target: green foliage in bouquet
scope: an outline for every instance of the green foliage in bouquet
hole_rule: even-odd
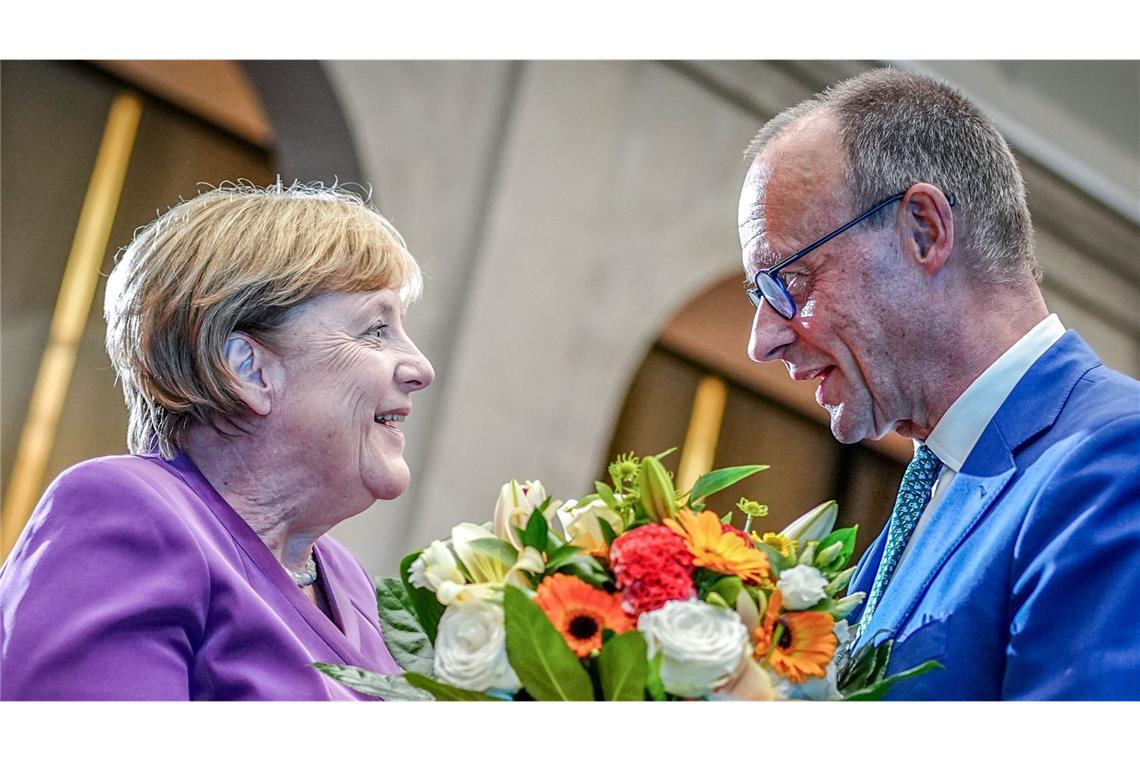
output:
[[[622,455],[607,469],[612,483],[594,482],[594,492],[563,504],[548,497],[540,482],[510,482],[501,488],[492,523],[456,525],[450,536],[402,559],[399,578],[377,579],[377,602],[386,643],[404,675],[381,675],[355,667],[315,663],[323,673],[360,692],[389,700],[486,701],[519,700],[547,701],[818,698],[860,700],[881,699],[892,684],[939,667],[933,661],[888,677],[891,641],[849,652],[845,619],[862,603],[863,594],[846,594],[858,527],[834,529],[836,502],[822,503],[781,531],[758,534],[750,529],[769,509],[756,501],[742,498],[735,508],[744,515],[744,530],[731,526],[732,512],[720,518],[703,510],[706,498],[768,468],[764,465],[729,466],[700,476],[688,492],[679,492],[661,461],[671,450],[653,456]]]

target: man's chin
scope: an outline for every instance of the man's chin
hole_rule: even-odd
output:
[[[874,435],[874,431],[860,421],[853,419],[851,414],[841,405],[826,408],[830,415],[830,429],[833,436],[838,442],[845,444],[855,444],[867,439],[881,437]]]

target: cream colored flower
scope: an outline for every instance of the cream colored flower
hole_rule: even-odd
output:
[[[812,607],[826,597],[825,589],[828,584],[827,580],[819,570],[814,567],[806,565],[798,565],[781,572],[777,587],[783,595],[783,607],[790,610],[802,610]]]
[[[616,533],[620,533],[623,527],[622,519],[599,498],[585,504],[572,500],[568,501],[559,508],[558,515],[568,541],[591,554],[604,554],[609,550],[600,522],[604,520]],[[614,497],[620,499],[620,494]]]
[[[671,600],[658,609],[641,615],[636,626],[646,640],[648,657],[652,659],[660,651],[662,655],[660,673],[666,691],[682,697],[703,697],[724,686],[736,677],[751,649],[748,629],[734,611],[718,608],[698,600]]]
[[[433,668],[434,676],[441,681],[460,688],[478,691],[497,689],[513,692],[522,687],[508,660],[503,610],[499,604],[477,600],[455,604],[447,608],[440,620],[434,649],[435,653]]]
[[[448,582],[462,584],[466,582],[457,565],[454,555],[444,542],[436,540],[431,543],[409,567],[409,580],[413,586],[427,589],[433,592],[437,592],[441,584]]]
[[[540,481],[528,481],[520,485],[515,479],[502,486],[494,511],[493,526],[495,535],[511,544],[516,549],[522,550],[523,546],[515,529],[523,530],[535,509],[542,505],[546,498],[546,493]]]

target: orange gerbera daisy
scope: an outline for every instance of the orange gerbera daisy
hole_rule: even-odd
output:
[[[802,683],[810,677],[825,677],[826,667],[834,655],[838,642],[834,632],[834,621],[831,615],[821,612],[786,612],[781,615],[782,595],[777,589],[770,596],[764,620],[754,633],[756,639],[755,654],[758,659],[767,659],[773,671],[794,683]]]
[[[677,512],[674,519],[664,519],[664,524],[680,536],[694,557],[693,564],[720,573],[737,576],[746,581],[760,584],[769,580],[770,566],[766,556],[734,531],[725,531],[715,513],[708,511],[697,513],[683,509]]]
[[[607,628],[618,634],[632,629],[633,621],[622,609],[619,595],[611,594],[596,588],[576,577],[564,574],[555,574],[544,579],[537,589],[534,600],[543,610],[577,656],[584,657],[602,646],[602,631]]]

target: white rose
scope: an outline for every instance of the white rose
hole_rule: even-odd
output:
[[[409,567],[409,580],[413,586],[427,589],[436,593],[444,582],[462,584],[466,582],[456,563],[454,555],[444,542],[436,540],[431,543]]]
[[[713,606],[697,600],[671,601],[658,609],[641,615],[636,626],[646,640],[649,659],[654,658],[659,650],[662,654],[660,673],[665,690],[678,696],[702,697],[727,684],[737,673],[750,649],[749,631],[735,612]]]
[[[476,600],[454,604],[446,609],[440,620],[435,644],[434,675],[441,681],[460,688],[478,691],[495,689],[513,692],[522,687],[508,660],[505,644],[504,614],[500,606],[490,602]]]
[[[825,588],[829,583],[820,571],[809,565],[799,565],[781,572],[777,587],[783,596],[783,606],[790,610],[803,610],[813,606],[826,597]]]

